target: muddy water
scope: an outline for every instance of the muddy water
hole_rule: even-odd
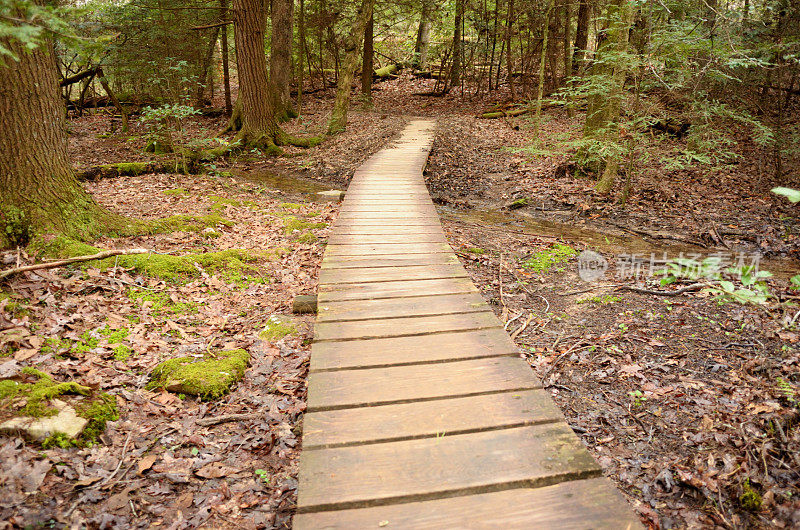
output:
[[[706,248],[686,243],[667,241],[651,241],[635,235],[614,233],[579,227],[570,224],[540,219],[524,212],[510,212],[498,210],[458,210],[446,207],[437,207],[443,218],[449,218],[463,222],[519,232],[533,236],[545,236],[562,238],[567,241],[583,243],[589,248],[607,255],[635,255],[648,258],[652,255],[659,259],[665,255],[670,259],[695,255],[708,256],[718,252],[735,259],[738,252],[724,249]],[[800,272],[800,263],[787,258],[762,258],[758,261],[760,270],[768,270],[777,277],[786,279]],[[744,253],[748,264],[753,253],[748,251]]]
[[[323,191],[331,190],[332,188],[316,181],[286,172],[280,172],[260,169],[251,171],[233,170],[232,174],[236,177],[287,193],[306,195],[313,194]]]

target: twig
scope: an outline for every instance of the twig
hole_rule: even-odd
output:
[[[132,432],[129,432],[126,438],[123,448],[121,456],[117,465],[113,472],[97,486],[101,488],[109,482],[119,471],[124,461],[127,451],[128,444],[130,440]]]
[[[242,413],[238,414],[227,414],[214,417],[197,419],[196,424],[200,426],[209,426],[238,421],[244,421],[258,419],[265,417],[264,413]]]
[[[36,270],[54,268],[80,262],[103,259],[114,256],[122,255],[141,254],[149,253],[149,250],[140,248],[138,249],[129,249],[104,251],[93,255],[81,256],[70,258],[52,262],[17,267],[0,272],[0,280],[18,273]]]
[[[504,326],[504,330],[507,331],[510,324],[522,316],[524,313],[522,310],[521,312],[512,318],[507,321],[506,322]]]
[[[685,293],[697,291],[705,287],[709,287],[709,284],[705,283],[695,283],[673,291],[652,290],[630,286],[622,286],[621,289],[628,290],[639,293],[652,295],[673,297],[674,296],[678,296]]]
[[[533,314],[529,312],[529,315],[525,322],[515,331],[511,334],[511,339],[513,340],[523,332],[527,327],[533,319]]]

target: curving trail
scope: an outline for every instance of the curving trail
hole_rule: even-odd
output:
[[[417,529],[484,528],[642,528],[632,510],[575,435],[533,373],[448,246],[421,174],[434,138],[435,121],[412,121],[393,145],[377,153],[356,171],[327,248],[320,275],[319,308],[309,374],[308,409],[304,423],[296,529],[412,528]]]

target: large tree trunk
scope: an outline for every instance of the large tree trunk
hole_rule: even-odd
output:
[[[75,237],[91,237],[97,235],[104,226],[98,220],[107,214],[101,210],[75,179],[68,157],[64,107],[59,94],[57,68],[51,41],[45,41],[33,50],[28,50],[15,39],[2,38],[0,44],[18,56],[18,62],[6,57],[1,59],[0,70],[5,70],[0,77],[0,121],[4,130],[0,134],[0,246],[25,245],[31,233],[53,230]]]
[[[269,91],[269,82],[266,59],[264,51],[265,25],[265,0],[233,0],[234,39],[237,52],[239,83],[239,93],[237,103],[241,117],[241,128],[236,138],[244,145],[263,148],[270,152],[276,150],[275,142],[278,132],[277,121]]]
[[[292,46],[293,28],[293,14],[294,0],[272,0],[272,25],[270,71],[270,75],[276,100],[275,105],[276,116],[280,122],[295,118],[298,114],[293,110],[290,94]]]
[[[457,86],[460,82],[463,57],[462,28],[462,23],[464,11],[464,0],[456,0],[455,6],[454,25],[452,52],[452,61],[449,79],[451,88]]]
[[[589,0],[579,0],[579,5],[577,17],[577,23],[574,48],[572,63],[572,75],[577,75],[584,70],[584,61],[586,49],[588,45],[588,34],[590,14],[590,9]]]
[[[214,50],[216,46],[218,34],[220,29],[219,27],[214,27],[212,32],[205,55],[201,64],[199,77],[198,75],[195,99],[195,106],[199,108],[204,106],[205,87],[210,77],[209,74],[213,57]]]
[[[630,28],[633,23],[635,13],[632,4],[627,0],[616,0],[608,6],[608,22],[607,37],[603,41],[597,51],[598,60],[593,64],[592,75],[607,77],[610,89],[601,93],[591,94],[588,100],[587,115],[583,133],[584,138],[596,137],[609,142],[618,141],[618,132],[615,126],[620,117],[625,79],[627,72],[626,61],[622,57],[628,50]],[[613,156],[603,161],[603,170],[602,175],[596,186],[597,190],[604,193],[610,192],[614,185],[619,167],[619,160]],[[614,60],[608,60],[610,55]]]
[[[374,66],[374,50],[373,46],[374,28],[374,12],[370,17],[365,29],[364,42],[362,60],[361,88],[362,96],[366,105],[372,105],[372,100],[371,92],[372,88],[372,81]]]
[[[351,88],[358,60],[359,51],[367,22],[372,15],[373,0],[362,0],[352,24],[350,32],[345,41],[345,59],[337,81],[336,96],[332,113],[328,126],[328,134],[333,135],[343,131],[346,127]]]
[[[505,33],[505,40],[507,71],[507,81],[510,91],[510,96],[512,101],[516,100],[516,96],[514,82],[514,65],[512,49],[512,37],[513,23],[516,18],[514,11],[514,0],[508,0]]]
[[[423,71],[427,66],[429,45],[430,43],[431,15],[434,7],[431,0],[423,0],[422,9],[415,47],[414,56],[412,62],[412,66]]]

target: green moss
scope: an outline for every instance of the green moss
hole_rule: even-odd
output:
[[[57,448],[66,449],[78,445],[77,441],[62,432],[54,432],[53,434],[42,441],[42,449],[48,449]]]
[[[174,188],[176,189],[171,189],[162,191],[162,194],[169,196],[187,196],[191,194],[186,190],[182,188]]]
[[[78,406],[76,411],[78,416],[90,420],[81,435],[81,439],[83,443],[94,443],[105,430],[108,421],[115,421],[119,419],[119,415],[116,400],[113,396],[106,393],[101,393],[98,397]]]
[[[284,209],[287,210],[297,210],[302,209],[304,205],[303,204],[286,202],[284,203],[279,204],[279,207]]]
[[[285,320],[273,315],[269,319],[265,325],[264,329],[259,333],[259,337],[266,340],[276,340],[297,332],[297,330],[292,321]]]
[[[148,222],[142,222],[141,228],[139,233],[151,234],[164,233],[168,233],[180,231],[187,232],[200,232],[209,227],[214,228],[221,225],[228,227],[234,226],[235,222],[225,218],[216,213],[208,215],[186,215],[180,214]]]
[[[752,488],[749,482],[749,479],[746,479],[743,485],[743,493],[740,495],[739,500],[742,507],[747,510],[755,513],[761,509],[762,501],[761,495]]]
[[[4,307],[4,311],[16,318],[26,316],[30,314],[27,305],[15,300],[11,299],[11,295],[7,293],[0,291],[0,302],[7,299],[9,300]]]
[[[229,392],[232,386],[242,378],[249,363],[249,355],[244,349],[220,351],[215,355],[206,355],[201,358],[185,357],[167,360],[156,366],[151,375],[151,381],[148,387],[165,389],[178,393],[198,396],[204,399],[214,399],[222,396]]]
[[[142,254],[113,257],[93,262],[93,266],[105,270],[117,264],[122,267],[135,269],[139,273],[168,280],[178,281],[201,275],[194,264],[198,264],[207,271],[252,269],[248,263],[257,261],[259,256],[245,250],[235,249],[221,251],[210,253],[200,253],[178,256],[159,254]],[[99,249],[73,239],[63,238],[57,238],[43,248],[46,254],[56,257],[71,257],[98,253]]]
[[[226,206],[230,206],[237,207],[241,206],[241,201],[236,200],[215,195],[212,195],[208,197],[212,202],[211,210],[224,210]]]
[[[125,361],[133,354],[133,350],[129,346],[125,345],[118,345],[113,350],[114,354],[114,358],[119,361]]]
[[[11,401],[15,401],[19,398],[24,399],[24,405],[12,406],[12,410],[26,416],[39,417],[52,415],[56,413],[56,409],[47,405],[47,401],[66,394],[88,395],[91,389],[73,382],[55,382],[50,375],[30,367],[22,369],[23,374],[36,380],[31,383],[8,380],[0,381],[0,400],[4,407],[9,406]]]
[[[327,227],[327,224],[322,222],[316,223],[311,222],[292,216],[288,216],[283,221],[284,227],[284,231],[286,234],[290,234],[296,230],[300,231],[314,229],[319,229]]]
[[[317,236],[312,233],[308,232],[310,233],[304,233],[300,235],[296,238],[297,241],[301,243],[308,244],[316,242],[318,240]]]
[[[105,337],[108,344],[114,344],[119,343],[128,338],[130,330],[126,327],[115,329],[107,326],[97,331],[101,336]]]
[[[120,176],[136,176],[141,175],[147,172],[149,163],[147,162],[131,162],[127,163],[102,164],[100,167],[106,170],[115,171]]]
[[[558,265],[569,261],[578,254],[573,248],[566,245],[556,243],[548,249],[536,253],[522,263],[523,267],[537,273],[541,273],[549,271]],[[554,269],[557,271],[563,270],[563,267]]]
[[[528,205],[530,203],[529,202],[528,198],[523,197],[515,200],[511,203],[509,204],[508,208],[512,210],[522,208]]]
[[[475,247],[470,247],[466,249],[467,252],[478,255],[482,255],[486,253],[486,250],[481,248]]]
[[[151,312],[154,316],[183,314],[184,313],[198,313],[198,308],[196,302],[174,302],[168,292],[162,291],[149,291],[137,289],[131,289],[128,293],[130,300],[139,300],[143,302],[147,301],[151,302],[150,308]]]
[[[602,296],[594,296],[594,297],[577,300],[576,303],[579,304],[589,303],[601,305],[608,305],[620,302],[623,299],[619,296],[609,295],[604,295]]]

